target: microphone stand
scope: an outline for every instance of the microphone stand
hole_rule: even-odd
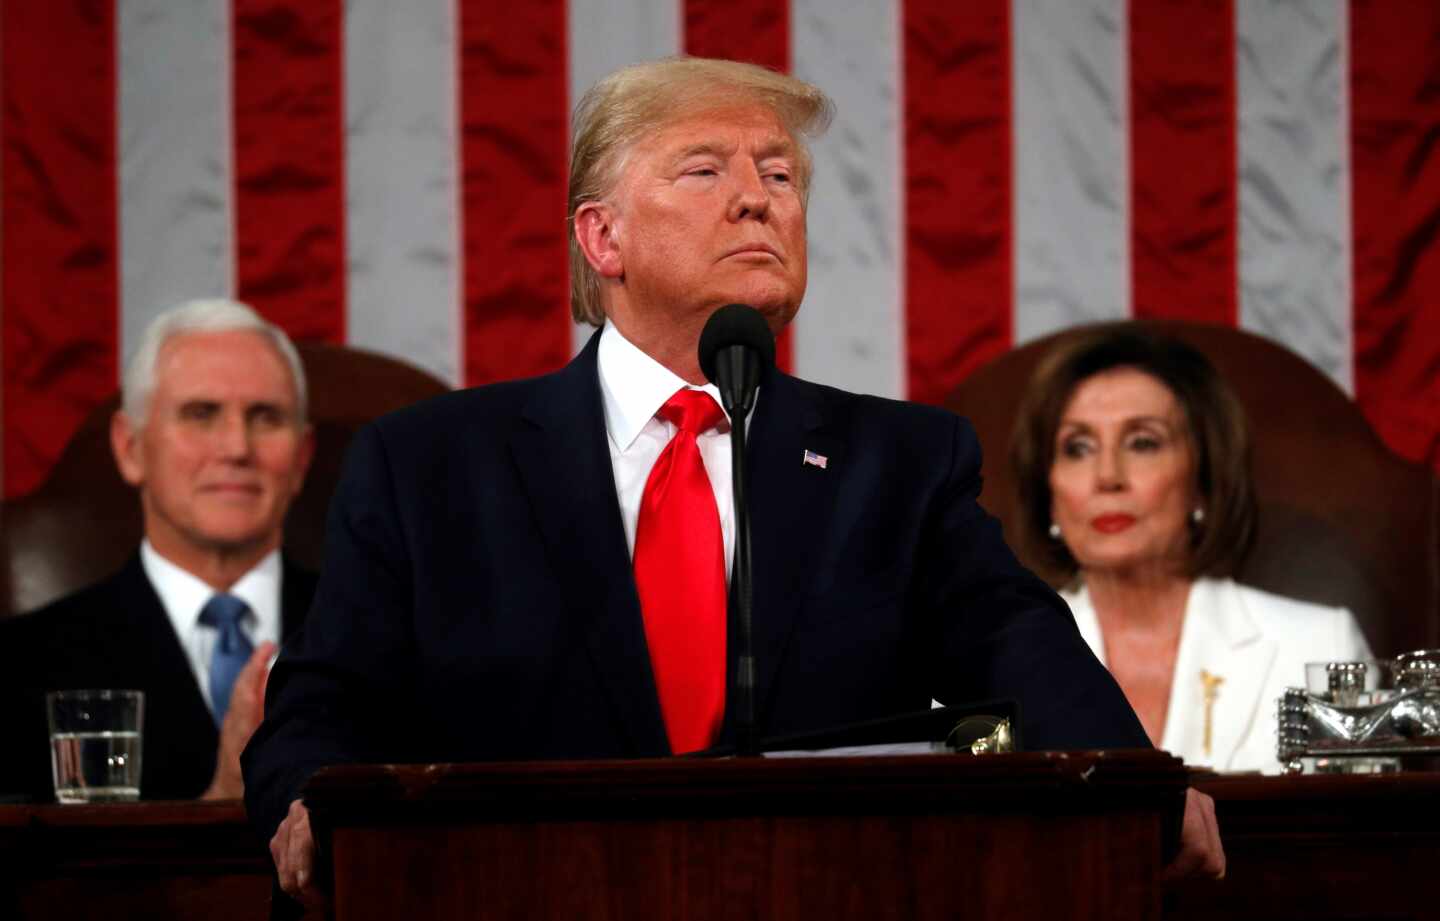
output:
[[[753,602],[751,551],[748,505],[746,498],[744,468],[746,423],[744,414],[738,414],[732,422],[731,442],[733,485],[736,516],[736,542],[730,596],[730,605],[737,627],[739,646],[736,680],[737,700],[737,749],[740,756],[758,755],[755,719],[756,670],[753,648],[752,606]]]
[[[728,385],[721,387],[722,399],[730,415],[731,431],[732,485],[736,519],[735,545],[728,603],[731,620],[736,626],[738,645],[735,685],[737,754],[741,756],[754,756],[759,754],[755,715],[756,679],[752,618],[753,596],[750,530],[745,470],[747,415],[753,406],[759,374],[757,364],[743,347],[730,347],[721,350],[717,358],[722,369],[717,376]]]

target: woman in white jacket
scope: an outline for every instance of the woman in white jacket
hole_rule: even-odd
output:
[[[1154,743],[1191,763],[1225,771],[1276,771],[1275,704],[1287,686],[1304,686],[1306,662],[1367,660],[1372,653],[1350,612],[1288,599],[1237,584],[1227,577],[1249,546],[1256,514],[1249,472],[1249,438],[1242,407],[1208,361],[1192,347],[1136,324],[1115,324],[1061,346],[1042,361],[1023,404],[1011,453],[1021,492],[1025,537],[1057,567],[1075,577],[1065,596],[1087,643],[1117,679]]]

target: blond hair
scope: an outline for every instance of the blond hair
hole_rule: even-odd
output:
[[[576,321],[599,326],[604,323],[599,277],[585,258],[575,234],[574,217],[580,205],[603,199],[615,186],[631,148],[645,136],[674,121],[721,106],[749,102],[770,108],[798,145],[797,182],[805,201],[813,164],[803,139],[820,134],[828,124],[834,107],[822,91],[807,82],[755,65],[725,60],[688,57],[675,57],[628,66],[609,75],[588,90],[575,109],[568,200],[569,247],[571,270],[572,313]]]

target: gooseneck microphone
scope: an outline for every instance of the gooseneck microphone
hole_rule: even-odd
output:
[[[721,401],[731,421],[732,486],[736,517],[735,547],[728,600],[729,619],[735,630],[738,650],[735,684],[737,752],[742,756],[758,754],[755,719],[756,674],[752,630],[752,571],[748,503],[745,488],[746,418],[753,406],[761,374],[775,363],[775,341],[767,323],[755,308],[740,304],[722,306],[708,320],[699,339],[699,361],[704,375],[720,389]]]

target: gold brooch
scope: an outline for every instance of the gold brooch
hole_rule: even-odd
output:
[[[1203,744],[1203,753],[1208,757],[1212,752],[1212,737],[1213,707],[1218,698],[1219,688],[1224,682],[1224,677],[1212,674],[1203,668],[1200,672],[1200,680],[1202,684],[1204,705]]]

